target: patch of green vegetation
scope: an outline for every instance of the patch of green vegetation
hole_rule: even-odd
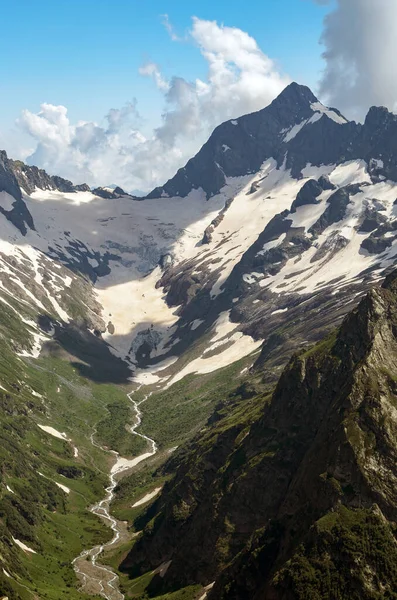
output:
[[[55,357],[47,357],[36,360],[19,358],[15,353],[15,344],[29,348],[29,337],[18,316],[13,310],[5,306],[0,319],[0,341],[2,349],[0,364],[0,554],[2,567],[0,571],[0,593],[7,595],[10,600],[30,600],[35,597],[50,600],[74,600],[93,598],[79,591],[80,584],[73,570],[72,562],[82,550],[108,541],[113,535],[100,519],[89,512],[89,507],[104,496],[104,489],[108,483],[109,464],[113,457],[91,443],[90,437],[99,424],[102,430],[94,436],[98,444],[115,444],[117,449],[128,450],[127,438],[134,438],[127,430],[121,431],[121,418],[131,422],[133,418],[132,407],[123,388],[112,385],[95,383],[81,376],[76,368],[68,362]],[[71,441],[57,438],[40,429],[37,425],[50,426],[65,434]],[[28,546],[33,552],[23,551],[12,538]],[[69,494],[62,490],[57,483],[70,489]],[[131,444],[129,451],[132,455],[136,448]]]
[[[104,445],[117,451],[124,457],[139,455],[147,449],[147,442],[142,438],[138,436],[132,435],[130,430],[134,416],[131,404],[126,404],[125,399],[125,395],[123,392],[120,400],[108,405],[107,403],[108,417],[98,423],[97,428],[97,432],[99,439],[101,439]],[[117,395],[114,391],[118,391],[113,389],[113,395]]]
[[[187,376],[164,391],[152,395],[143,405],[142,431],[151,438],[155,439],[160,448],[170,447],[179,445],[191,438],[204,425],[218,403],[223,402],[236,387],[241,380],[241,371],[250,361],[249,356],[229,366],[207,374],[196,375],[192,374]]]
[[[324,356],[329,354],[336,341],[338,333],[338,330],[331,333],[324,339],[319,342],[301,354],[300,353],[300,357],[307,359],[315,355],[317,355],[319,359]]]
[[[159,469],[159,462],[157,461],[151,464],[143,464],[141,468],[134,473],[125,477],[119,482],[115,491],[116,495],[112,505],[112,513],[120,520],[127,520],[130,524],[147,508],[146,504],[136,508],[132,508],[132,505],[138,500],[155,489],[163,486],[165,482],[170,479],[170,475],[163,474]]]
[[[194,600],[198,598],[203,588],[199,585],[189,586],[179,590],[158,595],[147,591],[147,589],[151,582],[154,576],[154,572],[149,572],[135,579],[129,580],[124,576],[121,580],[121,591],[125,594],[126,600],[147,600],[151,599],[156,600]]]
[[[323,517],[316,523],[310,535],[310,540],[299,547],[290,561],[278,573],[274,579],[274,584],[299,600],[376,600],[397,598],[397,547],[395,539],[396,532],[376,509],[349,509],[341,505],[338,510]]]
[[[167,594],[155,597],[158,600],[193,600],[199,597],[200,593],[203,589],[202,586],[195,585],[193,586],[189,586],[180,590],[173,592],[167,593]]]

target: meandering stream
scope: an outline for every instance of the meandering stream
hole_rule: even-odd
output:
[[[130,430],[132,434],[140,437],[148,442],[150,450],[132,459],[122,458],[117,451],[106,451],[116,456],[116,461],[111,470],[109,486],[105,489],[106,495],[102,500],[90,508],[91,512],[101,518],[110,526],[114,533],[113,537],[109,542],[84,551],[73,561],[74,570],[82,582],[81,591],[90,594],[99,594],[108,600],[124,600],[124,595],[120,592],[118,584],[118,576],[111,568],[97,563],[98,558],[105,549],[115,545],[126,531],[126,527],[124,523],[117,520],[110,513],[110,505],[115,495],[114,491],[123,472],[131,469],[144,460],[156,454],[157,446],[154,440],[136,431],[141,424],[142,416],[140,406],[148,399],[151,394],[146,395],[139,403],[133,399],[134,391],[126,395],[133,405],[135,412],[135,422]],[[100,449],[106,450],[94,440],[96,430],[91,435],[91,443]]]

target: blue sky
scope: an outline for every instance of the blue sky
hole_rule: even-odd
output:
[[[223,120],[263,108],[292,80],[309,85],[316,92],[324,65],[320,40],[326,14],[335,9],[335,4],[321,0],[252,0],[248,2],[203,0],[199,2],[146,0],[20,0],[1,4],[2,34],[0,38],[0,90],[2,101],[0,116],[0,144],[10,155],[76,181],[87,181],[91,185],[117,183],[131,189],[147,190],[168,178],[196,152],[215,126]],[[171,35],[164,22],[165,13],[172,27]],[[114,121],[112,126],[107,116],[112,108]],[[139,72],[145,64],[146,76]],[[134,109],[128,103],[137,102]]]
[[[0,64],[0,86],[2,101],[0,125],[4,127],[24,108],[36,110],[43,101],[67,106],[71,117],[77,119],[100,119],[111,106],[119,106],[135,96],[149,121],[158,121],[162,100],[150,81],[138,75],[138,70],[143,61],[150,59],[158,63],[167,75],[177,74],[187,79],[205,76],[206,64],[192,44],[173,44],[161,21],[161,15],[167,13],[178,34],[182,37],[190,27],[192,15],[242,29],[254,37],[263,51],[279,63],[282,70],[290,74],[292,78],[315,86],[322,66],[319,38],[324,14],[329,8],[316,5],[308,0],[268,0],[241,2],[199,0],[201,2],[142,0],[21,0],[2,3],[2,34],[0,38],[0,51],[3,58]]]

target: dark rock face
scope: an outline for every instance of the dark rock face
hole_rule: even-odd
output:
[[[12,196],[17,200],[20,200],[22,197],[18,182],[10,166],[10,162],[5,151],[0,151],[0,190],[6,192]]]
[[[322,189],[323,190],[331,190],[336,189],[336,187],[330,180],[328,176],[324,175],[323,175],[318,179],[318,183]]]
[[[244,396],[226,415],[217,415],[181,455],[172,459],[175,475],[149,510],[147,527],[123,563],[123,569],[135,575],[155,568],[164,561],[172,561],[164,578],[154,578],[149,591],[166,591],[196,583],[207,585],[216,580],[208,595],[211,600],[305,600],[309,598],[348,598],[371,600],[382,597],[392,597],[397,585],[397,570],[392,566],[397,558],[393,524],[397,517],[397,421],[395,416],[397,357],[397,275],[395,271],[387,279],[382,289],[372,291],[344,321],[339,331],[314,348],[296,354],[285,369],[271,397]]]
[[[387,221],[386,217],[385,217],[375,209],[367,209],[365,213],[365,217],[359,229],[360,232],[365,233],[369,233],[373,231],[383,224]]]
[[[104,188],[100,187],[93,189],[92,191],[94,195],[107,199],[111,199],[115,198],[114,192]]]
[[[93,194],[106,199],[116,199],[120,197],[121,196],[130,196],[130,194],[128,194],[121,188],[117,186],[112,190],[111,190],[107,188],[99,187],[92,190]],[[133,197],[132,195],[131,198]]]
[[[308,180],[305,184],[301,189],[291,207],[291,213],[295,213],[297,208],[304,205],[313,204],[317,204],[318,202],[317,197],[327,188],[323,188],[320,183],[315,180]]]
[[[86,184],[82,184],[74,185],[73,183],[58,176],[51,176],[51,180],[55,186],[55,189],[65,193],[90,191],[90,187]]]
[[[208,141],[194,158],[188,161],[185,167],[179,170],[177,174],[163,186],[152,191],[147,197],[151,198],[164,196],[185,196],[193,189],[202,187],[206,193],[208,198],[218,193],[225,183],[225,177],[236,176],[258,171],[264,160],[273,157],[281,163],[287,145],[282,141],[284,136],[281,132],[289,129],[302,120],[310,118],[313,114],[310,104],[318,101],[308,87],[291,84],[271,105],[261,111],[226,122],[216,128]]]
[[[292,83],[266,109],[224,123],[216,128],[208,141],[194,158],[163,186],[152,191],[147,197],[187,196],[191,190],[201,187],[209,198],[218,193],[225,184],[226,177],[244,175],[258,171],[262,163],[269,158],[275,158],[279,167],[284,162],[295,178],[300,178],[302,170],[309,164],[316,166],[339,163],[351,160],[362,159],[368,163],[371,177],[374,182],[387,178],[397,180],[397,117],[385,108],[371,108],[363,125],[345,121],[337,109],[332,109],[335,116],[341,116],[341,123],[325,115],[311,121],[316,109],[310,106],[318,101],[307,87]],[[322,189],[332,189],[332,185],[324,175],[318,182]],[[303,125],[294,136],[287,136],[295,125]]]
[[[229,208],[233,202],[233,198],[227,200],[223,209],[219,213],[215,219],[211,222],[209,226],[205,229],[203,237],[202,244],[207,244],[211,243],[212,239],[212,235],[215,229],[217,228],[224,218],[226,212]]]
[[[362,248],[367,251],[371,254],[379,254],[383,252],[388,248],[392,246],[393,238],[388,238],[381,236],[372,235],[364,240],[361,245]]]
[[[0,212],[25,236],[27,232],[27,228],[34,229],[33,219],[24,201],[23,202],[21,191],[17,179],[14,174],[12,167],[12,162],[8,159],[7,155],[4,151],[0,151],[0,191],[3,191],[7,193],[15,199],[11,210],[7,210],[0,205]]]
[[[9,160],[9,167],[14,174],[19,186],[28,194],[30,194],[37,188],[44,190],[57,190],[66,193],[81,191],[90,191],[88,184],[75,185],[69,181],[57,176],[50,176],[43,170],[35,166],[30,166],[25,164],[21,161],[17,161]]]
[[[21,189],[29,195],[37,188],[44,190],[57,190],[65,193],[69,193],[81,191],[90,191],[88,184],[75,185],[69,181],[57,176],[49,176],[45,171],[34,166],[29,166],[20,161],[15,161],[8,158],[5,151],[0,151],[0,191],[4,191],[11,195],[15,200],[12,210],[6,210],[0,206],[0,211],[14,226],[18,228],[23,235],[26,235],[28,228],[35,229],[33,219],[23,199]]]
[[[350,200],[349,190],[346,188],[341,188],[334,193],[328,200],[328,206],[317,222],[310,228],[309,233],[312,233],[319,236],[324,230],[332,224],[339,222],[344,218],[348,204],[349,204]]]
[[[391,247],[397,236],[397,220],[388,223],[382,214],[377,213],[377,217],[375,218],[371,215],[370,219],[364,221],[362,228],[365,224],[368,227],[372,226],[375,220],[377,222],[378,226],[370,231],[372,231],[371,235],[362,242],[361,247],[362,248],[372,254],[382,254],[387,248]]]

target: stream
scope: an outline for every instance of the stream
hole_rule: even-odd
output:
[[[110,472],[109,486],[105,488],[106,494],[103,499],[90,508],[91,512],[104,520],[112,530],[114,534],[112,539],[108,542],[83,551],[73,562],[74,569],[81,582],[81,591],[90,594],[98,594],[109,600],[124,600],[124,595],[120,592],[118,584],[118,576],[111,568],[97,563],[98,558],[104,550],[116,544],[127,531],[125,523],[117,520],[110,513],[110,505],[115,495],[114,491],[123,473],[157,453],[157,446],[154,440],[136,431],[142,420],[142,413],[139,407],[150,397],[151,393],[146,395],[139,403],[132,399],[135,392],[130,392],[127,396],[135,409],[135,423],[130,429],[131,434],[138,436],[147,441],[150,450],[132,459],[123,458],[115,450],[106,450],[96,442],[94,438],[96,431],[91,434],[91,443],[102,450],[112,454],[117,458]]]

